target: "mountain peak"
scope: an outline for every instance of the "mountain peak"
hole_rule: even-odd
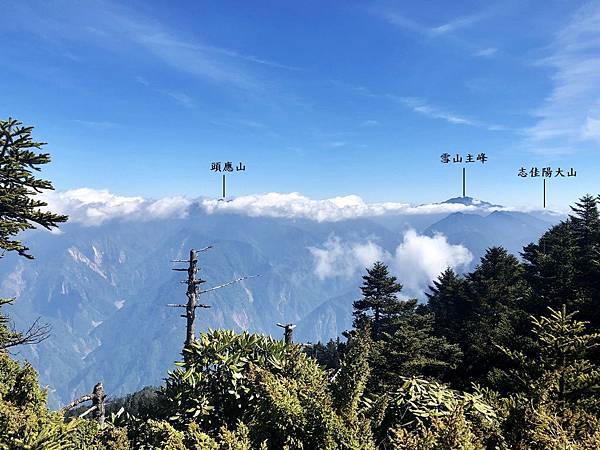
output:
[[[467,196],[463,197],[457,197],[451,198],[441,203],[444,204],[462,204],[466,206],[473,206],[483,208],[497,207],[501,207],[501,205],[497,205],[474,198]]]

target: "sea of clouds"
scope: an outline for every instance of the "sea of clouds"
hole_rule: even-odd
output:
[[[101,224],[111,219],[124,219],[147,220],[187,216],[192,205],[196,205],[208,214],[230,213],[247,215],[253,217],[266,217],[296,219],[308,219],[321,222],[338,221],[355,218],[395,215],[438,214],[482,210],[479,206],[454,203],[434,203],[418,205],[412,205],[408,203],[390,202],[368,203],[355,194],[324,199],[312,199],[298,193],[270,193],[242,196],[226,201],[211,199],[192,199],[181,196],[165,197],[157,200],[134,196],[117,195],[106,190],[98,190],[87,188],[81,188],[61,192],[47,191],[40,196],[48,203],[48,210],[69,215],[70,221],[92,226]]]

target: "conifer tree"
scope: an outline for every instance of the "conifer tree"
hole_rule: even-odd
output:
[[[576,306],[580,311],[581,315],[591,322],[593,326],[600,326],[600,314],[598,310],[600,305],[600,219],[598,208],[597,199],[590,195],[585,195],[572,208],[573,214],[569,217],[572,227],[576,248],[574,252],[574,279],[577,289],[576,293],[580,304]]]
[[[530,244],[524,248],[523,257],[525,261],[525,278],[531,287],[532,291],[528,307],[530,313],[536,315],[543,314],[547,306],[558,310],[564,302],[570,310],[577,309],[582,319],[589,320],[593,328],[600,328],[600,244],[600,223],[597,198],[586,194],[572,208],[572,213],[567,220],[554,227],[544,234],[537,244]]]
[[[319,341],[315,344],[304,344],[303,351],[308,355],[316,359],[318,363],[326,369],[339,369],[342,357],[345,352],[346,346],[346,342],[341,342],[339,337],[335,339],[331,339],[325,344]]]
[[[397,296],[402,291],[402,285],[398,283],[396,277],[390,275],[387,266],[381,262],[376,262],[371,269],[367,269],[367,275],[363,275],[363,283],[361,287],[363,298],[354,302],[354,327],[358,329],[363,328],[368,324],[372,324],[373,336],[374,340],[379,339],[382,331],[385,331],[385,325],[389,323],[391,317],[397,314],[402,305]]]
[[[468,314],[469,304],[465,295],[465,283],[464,279],[456,274],[453,269],[449,267],[437,278],[429,288],[429,292],[425,293],[427,300],[427,306],[433,315],[433,330],[436,335],[446,337],[450,342],[459,343],[464,340],[464,321]]]
[[[10,118],[6,120],[0,120],[0,249],[7,251],[16,251],[19,255],[32,259],[32,255],[28,253],[29,249],[18,240],[12,237],[23,231],[35,228],[36,224],[49,230],[66,221],[68,217],[39,209],[48,205],[44,202],[33,197],[45,190],[53,189],[52,182],[35,177],[34,172],[41,170],[39,166],[50,163],[50,156],[46,153],[36,153],[45,143],[33,141],[31,134],[33,127],[25,127],[17,120]]]
[[[385,385],[392,386],[397,383],[400,377],[419,376],[435,377],[442,379],[459,365],[462,355],[460,348],[457,344],[449,342],[445,336],[438,336],[433,333],[434,316],[425,309],[417,305],[417,299],[405,301],[403,313],[399,314],[393,323],[393,329],[384,334],[383,345],[381,349],[382,365],[374,370],[384,374],[379,382]]]
[[[575,271],[574,263],[576,248],[575,238],[571,221],[565,221],[548,230],[537,242],[525,246],[522,255],[524,262],[524,277],[531,290],[531,295],[527,302],[527,311],[533,315],[540,315],[545,313],[547,306],[558,310],[564,302],[569,307],[574,307],[576,303]]]
[[[15,251],[20,255],[30,259],[34,257],[28,253],[29,249],[13,237],[22,231],[35,228],[35,224],[50,229],[67,220],[67,216],[39,210],[48,205],[44,202],[33,197],[45,190],[53,189],[51,182],[37,178],[33,173],[40,170],[40,166],[51,162],[48,153],[35,153],[45,144],[33,141],[31,135],[33,127],[23,127],[20,121],[11,118],[0,121],[0,259],[6,251]],[[36,320],[28,330],[23,333],[12,330],[8,317],[0,312],[0,349],[26,344],[37,343],[46,338],[49,332],[49,326]],[[12,303],[13,299],[0,299],[0,307]]]
[[[557,407],[561,410],[583,406],[588,410],[597,414],[600,412],[600,401],[596,395],[600,386],[600,368],[588,359],[592,351],[600,345],[600,333],[588,332],[588,323],[575,319],[577,312],[568,312],[564,304],[560,311],[548,307],[546,316],[531,319],[535,345],[534,350],[527,353],[517,349],[512,345],[499,347],[501,351],[517,364],[517,369],[512,371],[514,378],[519,381],[523,392],[536,403],[558,402]]]
[[[475,270],[466,276],[466,293],[469,305],[469,311],[464,324],[466,340],[461,344],[467,362],[463,367],[463,379],[481,382],[488,380],[493,370],[502,368],[500,355],[495,345],[504,345],[526,335],[529,328],[527,315],[524,309],[524,300],[528,294],[528,288],[523,279],[523,269],[521,263],[502,247],[493,247],[488,250]]]

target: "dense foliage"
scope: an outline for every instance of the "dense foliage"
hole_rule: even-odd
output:
[[[106,423],[78,417],[83,409],[67,415],[47,410],[45,391],[40,388],[34,368],[14,361],[7,350],[20,343],[20,334],[10,329],[7,317],[0,316],[0,449],[237,449],[356,449],[600,449],[600,223],[597,197],[585,196],[574,206],[571,218],[547,231],[538,241],[524,248],[521,260],[502,248],[490,248],[473,271],[462,276],[447,268],[431,286],[424,304],[401,298],[402,286],[381,261],[368,269],[361,286],[362,298],[354,302],[354,328],[345,333],[346,340],[313,345],[289,344],[264,335],[218,330],[202,333],[186,351],[185,358],[167,377],[162,388],[149,388],[109,404]],[[41,205],[30,200],[31,190],[50,186],[33,180],[27,168],[47,162],[47,156],[30,153],[27,146],[40,147],[29,139],[29,130],[10,120],[0,127],[0,199],[3,212],[22,209],[22,214],[2,215],[4,233],[0,238],[3,248],[27,255],[25,246],[9,238],[24,227],[15,217],[49,227],[62,218],[36,215],[31,211]],[[12,178],[25,182],[25,190],[3,191]]]
[[[40,166],[50,162],[49,154],[36,152],[45,144],[33,141],[31,134],[33,127],[24,127],[19,121],[10,118],[6,120],[0,120],[0,248],[4,251],[15,251],[28,258],[32,258],[27,247],[12,237],[25,230],[32,229],[37,225],[50,229],[67,220],[66,216],[40,210],[48,204],[38,199],[34,196],[45,190],[53,189],[51,182],[36,177],[35,172],[40,170]]]

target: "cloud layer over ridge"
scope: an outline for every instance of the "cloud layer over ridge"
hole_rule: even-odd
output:
[[[114,194],[106,190],[96,190],[88,188],[81,188],[61,192],[49,191],[40,196],[48,202],[50,210],[70,215],[70,221],[92,226],[113,219],[150,220],[172,217],[179,218],[186,217],[191,206],[195,205],[208,214],[230,213],[247,215],[253,217],[265,217],[295,219],[307,219],[322,222],[343,220],[362,217],[372,217],[388,215],[441,214],[447,213],[476,211],[482,209],[481,207],[456,203],[435,203],[419,205],[412,205],[408,203],[391,202],[368,203],[355,194],[324,199],[312,199],[297,193],[271,193],[241,196],[228,201],[213,199],[192,199],[181,196],[165,197],[157,200],[147,199],[137,196],[125,196]]]

